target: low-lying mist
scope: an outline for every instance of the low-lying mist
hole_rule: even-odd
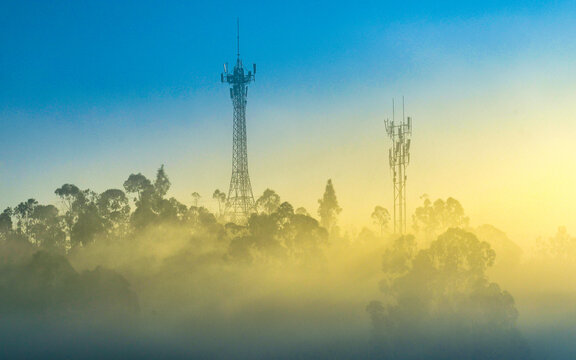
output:
[[[459,202],[453,199],[431,201],[426,198],[413,217],[413,235],[395,236],[388,229],[390,217],[385,208],[377,206],[372,216],[375,227],[353,234],[343,234],[336,223],[340,210],[333,184],[329,181],[320,202],[319,221],[302,208],[295,209],[269,189],[257,201],[258,212],[244,221],[231,222],[224,215],[225,199],[218,190],[213,197],[223,205],[219,215],[195,205],[188,207],[166,196],[170,184],[162,167],[153,183],[141,174],[131,175],[124,184],[124,190],[112,189],[99,194],[67,184],[55,191],[62,200],[60,207],[38,204],[32,199],[5,210],[0,216],[0,352],[7,358],[198,358],[347,359],[354,358],[421,359],[484,359],[569,358],[576,353],[571,337],[575,335],[576,290],[570,275],[575,268],[576,240],[561,227],[555,236],[541,240],[537,249],[523,249],[492,225],[472,226]]]

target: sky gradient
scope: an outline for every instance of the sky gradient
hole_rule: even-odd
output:
[[[0,6],[0,209],[32,197],[42,202],[55,202],[54,189],[68,182],[100,192],[110,188],[119,188],[131,172],[150,176],[163,163],[172,182],[171,194],[186,204],[192,204],[191,192],[202,194],[201,204],[214,209],[210,196],[216,187],[227,192],[231,168],[232,107],[226,86],[218,82],[223,63],[235,61],[236,16],[241,20],[241,51],[245,64],[258,63],[256,82],[250,86],[247,111],[249,165],[253,189],[259,196],[267,187],[276,190],[282,198],[315,213],[326,179],[332,178],[343,210],[341,222],[345,230],[370,225],[370,214],[376,204],[392,208],[392,192],[383,119],[391,116],[391,99],[406,96],[406,112],[414,118],[411,164],[408,169],[408,213],[421,203],[420,195],[459,199],[475,225],[489,222],[509,233],[515,241],[526,245],[537,237],[552,235],[560,224],[576,233],[575,107],[576,6],[574,2],[528,1],[449,1],[365,2],[361,4],[326,2],[292,2],[282,5],[265,2],[209,2],[3,1]]]

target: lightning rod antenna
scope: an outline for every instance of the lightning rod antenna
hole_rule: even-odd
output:
[[[237,53],[238,59],[240,56],[240,49],[239,51],[240,47],[239,34],[239,16],[237,19]]]
[[[404,122],[405,119],[405,115],[404,100],[404,96],[402,96],[402,111],[403,116],[402,118]]]

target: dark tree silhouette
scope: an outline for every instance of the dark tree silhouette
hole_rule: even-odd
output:
[[[300,207],[295,210],[295,212],[296,214],[310,216],[310,215],[307,210],[303,207]]]
[[[64,217],[65,231],[69,242],[72,247],[83,245],[87,245],[94,242],[96,236],[104,231],[104,224],[102,219],[99,214],[97,205],[98,201],[98,194],[88,189],[84,190],[80,190],[77,186],[70,184],[65,184],[54,191],[61,199],[66,211]]]
[[[64,204],[67,211],[72,210],[72,205],[81,194],[80,189],[76,186],[72,184],[64,184],[63,186],[55,190],[55,194],[59,196]]]
[[[479,241],[474,234],[460,229],[450,229],[431,243],[429,248],[416,252],[413,237],[399,237],[384,257],[384,269],[387,273],[383,288],[387,297],[386,302],[372,302],[366,307],[373,320],[376,350],[389,358],[397,359],[441,358],[446,359],[523,359],[528,355],[523,341],[516,328],[517,311],[512,296],[497,285],[488,281],[485,271],[494,263],[495,253],[486,242]]]
[[[222,217],[223,215],[223,210],[222,208],[223,206],[226,202],[226,194],[221,191],[218,189],[216,189],[213,194],[212,197],[212,198],[216,200],[218,204],[218,213],[219,217]]]
[[[122,190],[116,189],[109,189],[100,194],[97,204],[99,214],[103,219],[106,231],[110,236],[120,237],[124,235],[130,214],[130,207],[128,198]]]
[[[157,172],[156,179],[154,183],[154,187],[155,191],[159,198],[163,198],[167,193],[170,188],[171,184],[166,173],[164,169],[164,165],[161,165]]]
[[[12,218],[13,213],[12,209],[9,207],[5,209],[4,209],[2,213],[0,213],[0,240],[5,241],[7,241],[11,237],[13,225]]]
[[[29,227],[29,233],[30,241],[38,246],[50,251],[64,254],[66,250],[66,234],[64,230],[64,223],[62,218],[59,214],[58,209],[52,205],[36,205],[30,217],[31,219],[31,223]]]
[[[416,209],[413,218],[414,228],[416,232],[423,232],[429,240],[434,238],[440,233],[450,228],[466,228],[469,222],[469,218],[465,216],[464,210],[462,206],[456,199],[449,197],[446,201],[438,199],[432,203],[427,195],[422,195],[423,205]]]
[[[280,205],[280,196],[274,191],[270,189],[266,189],[260,197],[256,200],[256,206],[259,211],[269,215],[276,211]]]
[[[31,224],[31,216],[34,210],[38,203],[35,199],[28,199],[28,200],[17,205],[14,209],[14,214],[17,220],[16,225],[16,230],[18,235],[28,238],[29,228]]]
[[[332,232],[336,226],[338,214],[343,210],[339,207],[335,191],[331,179],[328,179],[323,198],[318,200],[319,205],[318,214],[320,217],[320,223],[330,232]]]
[[[191,195],[193,199],[194,203],[194,207],[198,207],[198,202],[201,197],[199,193],[197,192],[193,192]]]
[[[154,189],[151,182],[145,176],[140,173],[136,174],[131,174],[125,182],[124,181],[123,187],[127,193],[132,193],[137,194],[137,198],[133,199],[136,202],[142,201],[142,196],[150,197],[150,194]]]
[[[384,232],[387,228],[390,221],[391,217],[387,209],[386,209],[381,206],[376,206],[373,211],[371,215],[372,220],[379,226],[380,234],[380,236],[383,236]]]
[[[295,214],[292,206],[285,201],[277,207],[276,211],[270,214],[263,213],[252,215],[248,222],[246,232],[236,230],[237,235],[231,240],[228,254],[231,259],[248,263],[258,259],[265,261],[272,259],[282,259],[302,264],[308,264],[323,257],[323,248],[327,243],[327,232],[316,220],[306,215]]]
[[[148,225],[157,224],[163,222],[175,222],[184,221],[187,216],[188,211],[187,207],[179,202],[175,198],[165,199],[164,197],[167,193],[171,185],[163,165],[157,170],[156,179],[153,185],[146,177],[141,174],[131,174],[128,179],[124,182],[124,187],[127,193],[133,193],[138,195],[134,200],[136,207],[135,211],[131,215],[131,223],[134,228],[138,230],[145,229]]]
[[[100,215],[94,198],[84,203],[81,208],[78,209],[78,217],[71,230],[70,238],[72,247],[79,246],[86,246],[95,242],[97,236],[104,233],[105,229],[104,221]]]

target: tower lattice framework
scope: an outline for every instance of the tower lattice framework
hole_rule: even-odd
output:
[[[402,106],[402,120],[397,124],[394,117],[394,101],[393,104],[393,117],[391,121],[389,119],[385,120],[386,132],[392,141],[392,145],[389,151],[389,163],[393,178],[393,184],[394,206],[393,213],[394,233],[399,234],[406,234],[406,183],[407,179],[406,172],[406,168],[410,161],[410,146],[412,131],[412,118],[404,116],[404,100]]]
[[[248,84],[255,80],[256,67],[253,63],[253,71],[247,71],[243,66],[239,50],[239,35],[237,36],[238,44],[237,60],[232,73],[228,73],[227,64],[224,65],[224,73],[221,74],[221,81],[230,84],[230,96],[232,100],[233,108],[233,141],[232,164],[232,174],[226,204],[225,212],[230,221],[243,222],[255,211],[255,204],[248,169],[247,141],[246,124],[246,111]]]

